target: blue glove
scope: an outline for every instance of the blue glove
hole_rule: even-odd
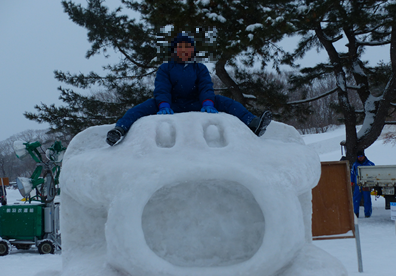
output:
[[[210,100],[205,100],[202,105],[202,107],[201,112],[214,113],[218,113],[217,109],[214,107],[214,103]]]
[[[170,108],[170,104],[167,103],[167,102],[164,102],[160,103],[159,108],[159,112],[158,110],[157,114],[174,114],[174,111]]]

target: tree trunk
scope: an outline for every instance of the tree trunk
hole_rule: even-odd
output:
[[[392,73],[390,78],[385,89],[380,97],[376,98],[374,114],[370,115],[370,110],[367,111],[366,102],[371,100],[370,96],[365,103],[365,111],[366,115],[363,125],[365,128],[365,123],[367,124],[371,123],[367,131],[361,134],[359,132],[357,143],[357,148],[362,149],[366,149],[376,141],[380,135],[385,124],[386,119],[388,115],[392,100],[393,102],[396,98],[396,24],[394,23],[391,34],[391,42],[390,49],[391,63]],[[373,119],[370,119],[370,116],[373,116]],[[368,123],[365,121],[369,119]],[[370,107],[370,101],[368,105]]]
[[[357,149],[356,117],[354,108],[351,105],[349,101],[347,91],[346,78],[339,55],[337,51],[334,47],[331,41],[328,40],[324,34],[322,29],[319,22],[315,31],[316,35],[321,43],[324,47],[329,57],[334,69],[333,68],[336,79],[336,83],[338,88],[338,101],[340,105],[345,121],[344,122],[346,130],[346,144],[345,142],[346,156],[347,160],[351,163],[353,163],[356,155]]]
[[[1,171],[1,175],[3,176],[0,176],[1,177],[6,177],[6,173],[4,167],[5,161],[3,160],[1,160],[0,165]]]
[[[240,102],[242,105],[246,106],[246,100],[243,95],[237,84],[235,82],[229,75],[225,68],[226,62],[226,60],[218,60],[215,66],[216,72],[216,74],[219,78],[226,86],[231,91],[232,95],[236,101]]]

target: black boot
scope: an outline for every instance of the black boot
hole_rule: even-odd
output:
[[[272,119],[272,113],[268,110],[266,111],[264,111],[262,115],[260,117],[256,117],[252,120],[248,126],[256,135],[260,137],[261,136],[265,133],[267,127],[270,123]]]
[[[110,130],[107,134],[106,142],[111,146],[113,146],[119,143],[122,139],[126,133],[124,129],[120,127],[116,126],[114,129]]]

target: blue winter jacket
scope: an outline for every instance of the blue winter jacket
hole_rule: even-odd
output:
[[[162,64],[158,69],[155,82],[154,96],[157,106],[162,102],[178,104],[182,104],[199,101],[201,103],[206,100],[210,100],[214,102],[215,96],[211,79],[208,69],[204,64],[198,63],[179,63],[172,61],[171,62]]]
[[[358,160],[353,163],[351,170],[351,182],[357,184],[357,179],[358,171],[357,167],[362,166],[374,166],[376,165],[372,162],[366,157],[362,164]]]

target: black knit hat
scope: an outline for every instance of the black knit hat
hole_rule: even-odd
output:
[[[194,38],[184,33],[180,33],[172,40],[170,50],[172,54],[174,50],[174,48],[176,48],[178,43],[183,42],[187,42],[194,46],[194,51],[196,51]]]
[[[357,156],[365,156],[364,150],[358,150],[357,152]]]

